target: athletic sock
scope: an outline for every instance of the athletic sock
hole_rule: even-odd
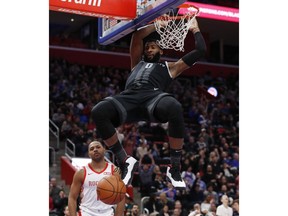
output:
[[[181,161],[182,149],[171,149],[170,147],[170,151],[171,163],[172,167],[175,167],[180,169],[181,163]]]
[[[119,165],[124,163],[127,157],[127,155],[122,145],[121,145],[119,141],[118,140],[115,144],[109,147],[109,150],[111,150],[115,156],[118,164]]]

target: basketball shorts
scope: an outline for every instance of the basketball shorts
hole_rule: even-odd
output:
[[[157,104],[161,98],[169,96],[173,98],[173,95],[157,90],[136,90],[128,89],[115,96],[106,97],[104,100],[111,101],[117,109],[120,117],[120,124],[123,124],[125,122],[148,121],[155,122],[160,122],[153,114],[154,109]]]

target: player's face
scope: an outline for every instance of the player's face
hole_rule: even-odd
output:
[[[70,215],[69,210],[67,205],[64,210],[64,214],[65,216],[69,216]]]
[[[156,43],[156,42],[152,41],[154,42],[146,42],[144,49],[144,61],[154,63],[159,61],[161,56],[163,53],[163,52],[160,48]]]
[[[89,156],[92,160],[99,161],[103,160],[105,152],[105,148],[103,147],[101,143],[95,142],[97,143],[93,143],[89,145],[89,147],[88,152]]]
[[[133,212],[137,215],[139,211],[139,209],[138,205],[133,205],[132,209],[132,213]]]

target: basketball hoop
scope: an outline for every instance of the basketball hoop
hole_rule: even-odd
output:
[[[173,49],[177,51],[181,51],[184,52],[184,40],[187,34],[193,20],[199,13],[199,8],[193,5],[189,4],[183,4],[178,7],[177,12],[172,11],[168,14],[163,15],[155,19],[154,23],[156,30],[160,36],[160,40],[157,41],[158,45],[163,49]],[[180,16],[179,13],[180,9],[183,9],[184,13]]]

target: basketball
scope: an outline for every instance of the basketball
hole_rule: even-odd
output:
[[[125,198],[126,192],[126,187],[123,181],[119,177],[114,175],[110,175],[110,176],[105,177],[98,182],[97,187],[97,195],[100,200],[105,203],[109,205],[113,205],[118,203]]]

